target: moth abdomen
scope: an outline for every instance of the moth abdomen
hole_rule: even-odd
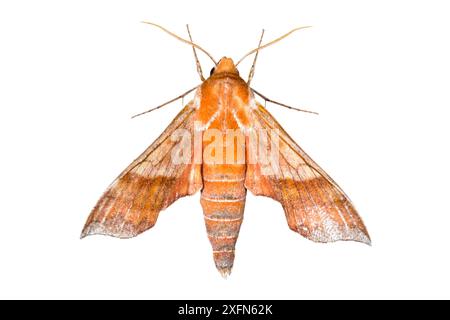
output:
[[[245,166],[234,166],[234,173],[227,172],[230,168],[216,165],[208,166],[205,165],[204,171],[203,182],[203,188],[201,196],[201,204],[203,209],[206,228],[209,240],[212,246],[214,260],[217,268],[222,275],[228,275],[231,271],[233,265],[235,246],[243,218],[243,214],[245,205],[246,190],[244,186],[245,170]],[[212,174],[204,174],[209,171]]]

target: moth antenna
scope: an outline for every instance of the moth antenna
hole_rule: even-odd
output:
[[[199,75],[202,82],[205,81],[205,78],[204,78],[200,62],[199,61],[196,50],[194,46],[192,46],[193,51],[196,63],[197,71],[197,72]],[[189,27],[189,26],[190,25],[186,24],[187,31],[191,42],[193,42]]]
[[[251,89],[252,91],[263,99],[264,99],[265,103],[265,107],[266,106],[266,102],[270,102],[283,107],[293,110],[312,114],[319,115],[317,112],[303,109],[296,108],[282,103],[276,101],[269,98],[268,98],[254,89],[252,87]]]
[[[172,99],[156,107],[152,108],[148,110],[132,116],[132,119],[137,117],[151,112],[161,108],[181,98],[183,98],[188,94],[198,88],[198,86],[195,87]]]
[[[247,57],[255,52],[259,51],[271,45],[276,43],[285,38],[294,32],[303,29],[309,28],[312,26],[301,26],[303,27],[298,27],[293,29],[287,33],[276,39],[264,45],[254,49],[250,51],[241,58],[236,64],[237,67],[246,57]]]
[[[259,50],[257,50],[251,67],[248,78],[247,84],[250,85],[250,83],[254,75],[255,69],[255,67],[257,59],[259,52]],[[258,45],[258,49],[261,45],[265,30],[263,28],[262,32]]]
[[[172,32],[157,24],[150,22],[146,21],[142,21],[142,23],[148,24],[156,27],[160,29],[179,40],[192,46],[198,49],[204,53],[212,60],[215,65],[217,65],[217,63],[210,53],[208,53],[208,52],[198,45],[179,36]]]

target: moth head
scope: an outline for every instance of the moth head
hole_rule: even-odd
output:
[[[222,57],[215,67],[211,69],[210,76],[221,73],[233,73],[239,75],[239,73],[232,59],[227,57]]]

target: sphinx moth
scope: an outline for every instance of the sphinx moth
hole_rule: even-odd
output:
[[[124,238],[134,237],[155,225],[160,212],[168,207],[179,198],[201,192],[201,202],[207,234],[212,247],[215,264],[221,275],[228,275],[231,271],[235,255],[235,246],[243,219],[247,190],[258,196],[269,197],[279,202],[283,207],[289,228],[306,238],[316,242],[332,242],[340,240],[351,240],[370,244],[370,238],[362,220],[348,197],[331,177],[314,162],[294,141],[260,102],[255,98],[255,94],[267,99],[249,86],[254,70],[253,66],[248,81],[242,79],[232,59],[224,57],[217,62],[203,49],[191,41],[183,39],[157,25],[156,26],[193,46],[202,83],[191,91],[195,91],[194,98],[184,107],[158,139],[124,170],[105,192],[92,211],[82,231],[82,236],[101,234]],[[197,58],[195,48],[208,54],[215,64],[208,79],[204,78]],[[289,33],[265,45],[261,45],[247,54],[258,53],[263,48],[284,38]]]

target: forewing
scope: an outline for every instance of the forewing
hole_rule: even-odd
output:
[[[273,161],[268,169],[260,161],[247,165],[247,171],[245,183],[246,188],[256,195],[261,195],[271,197],[282,204],[290,228],[308,239],[318,242],[332,242],[340,240],[351,240],[370,244],[370,238],[362,220],[355,209],[350,200],[337,184],[295,143],[267,110],[259,104],[252,111],[253,132],[257,134],[262,131],[267,133],[269,142],[277,140],[279,153],[277,161]],[[249,150],[249,144],[247,144],[247,154],[254,151]]]
[[[195,110],[190,103],[182,110],[157,140],[123,171],[120,175],[109,187],[100,199],[92,211],[83,229],[81,237],[94,234],[101,234],[124,238],[133,237],[152,227],[156,222],[159,212],[167,207],[179,198],[197,192],[202,186],[200,164],[195,164],[191,156],[189,163],[182,163],[174,162],[172,158],[172,151],[180,141],[172,138],[175,131],[193,134],[194,126]]]

